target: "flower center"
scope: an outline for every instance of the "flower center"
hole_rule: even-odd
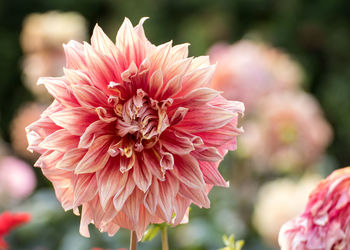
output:
[[[145,148],[150,148],[157,142],[160,134],[169,126],[169,122],[166,111],[167,105],[164,105],[164,102],[159,102],[149,97],[142,89],[138,89],[135,95],[123,103],[118,103],[114,109],[118,118],[116,122],[116,131],[117,135],[123,138],[128,138],[128,141],[134,144],[134,151],[141,151]]]

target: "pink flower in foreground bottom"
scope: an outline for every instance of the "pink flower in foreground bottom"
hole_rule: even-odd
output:
[[[319,249],[321,250],[350,249],[350,167],[334,171],[334,172],[324,180],[320,182],[310,195],[308,203],[303,214],[290,221],[282,226],[279,236],[279,243],[282,250],[310,250]]]
[[[243,131],[237,128],[238,113],[242,113],[244,108],[243,103],[228,101],[220,96],[218,92],[207,87],[215,69],[215,65],[210,65],[208,57],[188,58],[188,44],[172,46],[171,42],[158,46],[152,45],[145,36],[142,25],[144,18],[135,28],[126,18],[117,35],[115,44],[109,40],[100,27],[96,26],[91,39],[91,44],[72,41],[65,45],[66,61],[65,76],[58,78],[40,78],[39,83],[44,84],[55,100],[36,122],[27,127],[29,148],[42,154],[36,164],[53,184],[58,198],[65,210],[73,209],[74,213],[79,214],[78,206],[82,206],[80,233],[89,237],[88,224],[93,222],[97,228],[112,235],[121,227],[136,231],[139,240],[149,223],[160,223],[165,222],[175,225],[181,222],[189,205],[193,203],[201,207],[209,207],[208,193],[213,185],[228,186],[218,171],[218,165],[227,151],[236,149],[236,137]]]

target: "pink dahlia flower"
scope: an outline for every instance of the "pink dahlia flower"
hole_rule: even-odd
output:
[[[286,54],[282,51],[269,46],[268,45],[247,40],[243,40],[231,45],[220,43],[213,46],[209,51],[210,58],[213,63],[218,62],[218,66],[213,78],[212,85],[213,88],[224,92],[223,96],[231,100],[238,100],[244,102],[248,113],[252,112],[259,105],[259,101],[265,98],[267,94],[284,90],[292,90],[298,88],[302,79],[302,72],[300,66]]]
[[[329,124],[324,118],[321,107],[313,97],[303,92],[280,92],[269,96],[266,100],[262,101],[258,110],[256,119],[246,125],[246,133],[241,137],[242,147],[248,156],[252,158],[256,166],[277,169],[284,171],[297,169],[301,170],[310,165],[320,160],[326,148],[332,140],[332,130]]]
[[[334,172],[324,180],[320,182],[316,188],[311,193],[304,213],[283,225],[279,235],[279,244],[283,250],[321,250],[350,249],[350,167],[334,171]]]
[[[210,65],[208,57],[188,58],[188,44],[173,46],[171,42],[158,46],[152,45],[145,36],[143,28],[144,17],[135,28],[126,18],[117,35],[115,44],[109,40],[100,27],[96,26],[91,39],[91,44],[72,41],[65,45],[66,61],[65,76],[58,78],[41,78],[38,84],[44,84],[55,100],[36,122],[27,127],[29,149],[43,154],[35,165],[41,168],[44,174],[53,184],[56,194],[64,209],[72,209],[78,214],[78,207],[82,205],[80,233],[89,237],[88,224],[93,222],[97,228],[112,235],[121,227],[136,231],[139,240],[148,224],[166,222],[175,225],[181,222],[190,204],[193,203],[201,207],[209,207],[208,192],[213,185],[228,186],[218,171],[218,165],[226,152],[236,148],[236,137],[243,131],[237,127],[238,114],[243,112],[244,106],[239,102],[227,101],[216,91],[208,87],[216,66]]]

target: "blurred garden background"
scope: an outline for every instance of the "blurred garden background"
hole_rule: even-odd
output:
[[[79,218],[70,211],[65,213],[57,201],[51,185],[38,169],[32,167],[38,156],[26,151],[27,145],[24,128],[36,119],[52,100],[44,88],[35,85],[39,76],[60,76],[64,63],[64,54],[62,44],[71,40],[88,41],[95,24],[99,24],[113,41],[124,17],[130,18],[134,25],[145,15],[151,18],[144,24],[146,35],[156,45],[172,40],[174,44],[190,42],[190,56],[210,55],[212,62],[218,64],[212,87],[223,91],[223,95],[230,99],[243,101],[246,105],[246,113],[240,122],[246,133],[238,139],[238,150],[229,153],[221,164],[220,171],[230,183],[230,189],[215,187],[210,195],[211,207],[208,211],[192,206],[190,214],[190,223],[169,229],[170,249],[217,249],[223,246],[222,235],[232,235],[245,241],[244,249],[251,250],[278,249],[277,238],[280,226],[303,210],[308,194],[317,183],[334,169],[350,165],[350,9],[347,0],[283,0],[147,0],[143,1],[129,0],[0,0],[0,212],[5,210],[29,212],[32,216],[31,222],[11,233],[6,239],[12,249],[21,250],[33,249],[82,250],[94,247],[115,249],[128,247],[128,232],[121,230],[113,239],[99,232],[91,225],[91,238],[87,239],[79,235]],[[140,244],[139,249],[160,249],[160,236],[151,241]]]

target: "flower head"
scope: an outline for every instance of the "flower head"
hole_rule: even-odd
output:
[[[7,244],[4,240],[3,237],[9,233],[12,229],[17,227],[29,221],[31,216],[27,213],[19,213],[3,212],[0,216],[0,249],[7,249],[8,245]]]
[[[348,249],[350,242],[350,225],[349,221],[350,211],[350,167],[334,171],[334,172],[324,180],[320,182],[310,195],[305,211],[299,216],[283,225],[279,235],[279,243],[282,250],[321,249],[329,250],[334,249]]]
[[[217,90],[224,91],[223,96],[231,100],[236,100],[243,101],[249,113],[255,110],[259,105],[259,101],[265,98],[268,94],[285,90],[292,90],[298,87],[302,79],[302,72],[300,66],[285,53],[268,45],[247,40],[242,40],[232,45],[222,44],[215,44],[209,51],[212,62],[218,62],[218,66],[213,78],[212,87]]]
[[[209,207],[208,193],[213,185],[228,186],[216,168],[227,151],[235,149],[236,145],[235,137],[243,131],[237,128],[238,113],[242,113],[244,108],[242,103],[229,101],[220,96],[218,92],[207,87],[216,66],[210,65],[208,57],[188,58],[188,44],[173,46],[171,42],[158,46],[152,45],[145,36],[143,28],[144,17],[137,26],[133,27],[129,20],[125,19],[116,37],[116,45],[110,40],[96,24],[91,40],[91,44],[72,41],[65,45],[66,59],[65,76],[58,78],[41,78],[38,83],[43,84],[56,99],[38,121],[27,127],[29,148],[42,154],[36,164],[53,184],[58,198],[65,210],[72,209],[78,214],[78,207],[82,205],[80,233],[88,237],[88,224],[93,222],[97,228],[112,235],[121,227],[135,230],[140,240],[148,224],[166,222],[175,225],[182,221],[189,205],[193,203],[201,207]]]
[[[242,141],[242,147],[258,166],[272,167],[272,168],[284,171],[289,170],[303,169],[319,160],[332,138],[332,131],[330,126],[323,116],[322,111],[318,103],[312,96],[302,92],[282,92],[270,95],[266,100],[261,102],[256,119],[251,121],[246,127],[247,132],[241,137]]]

